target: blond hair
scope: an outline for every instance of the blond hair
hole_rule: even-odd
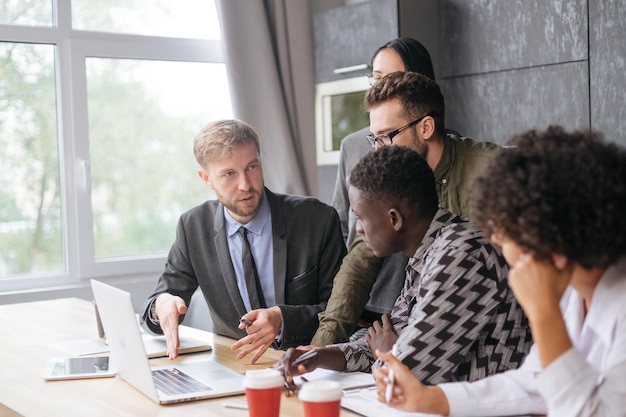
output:
[[[233,150],[231,149],[250,143],[254,143],[260,154],[260,145],[258,136],[252,127],[248,124],[240,120],[232,119],[227,120],[219,120],[208,123],[194,138],[194,154],[197,161],[201,167],[206,168],[209,162],[213,159],[221,157]]]

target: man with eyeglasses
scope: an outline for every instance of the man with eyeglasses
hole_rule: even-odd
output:
[[[385,43],[374,52],[370,62],[371,72],[368,76],[369,85],[372,85],[385,75],[397,71],[406,71],[420,73],[434,80],[435,79],[433,67],[430,55],[426,48],[417,40],[407,37],[400,37]],[[371,149],[364,137],[371,132],[368,125],[362,129],[351,133],[341,140],[338,170],[332,198],[332,205],[337,211],[339,215],[344,238],[348,247],[352,244],[356,234],[355,229],[355,219],[350,207],[348,193],[348,183],[351,170],[361,158]]]
[[[409,72],[394,72],[383,77],[372,85],[366,96],[365,105],[370,114],[370,133],[366,140],[374,147],[402,145],[410,147],[424,158],[434,173],[439,206],[457,215],[470,215],[469,200],[471,182],[500,148],[497,144],[464,138],[445,130],[445,113],[444,98],[436,82],[420,74]],[[311,343],[319,346],[346,341],[354,329],[369,298],[378,274],[387,258],[377,258],[363,241],[363,237],[357,235],[334,281],[333,290],[325,311],[320,314],[320,325]],[[382,334],[390,338],[398,337],[385,331],[391,327],[388,317],[384,315],[368,329],[367,339],[374,349]]]
[[[334,328],[330,329],[325,325],[316,335],[312,343],[320,345],[342,341],[362,337],[374,321],[380,320],[382,313],[390,312],[404,283],[404,269],[408,260],[404,253],[399,252],[385,258],[381,266],[371,273],[376,275],[374,282],[369,284],[371,291],[364,307],[360,308],[358,303],[353,305],[360,309],[351,313],[358,321],[355,332],[349,333],[353,326],[352,319],[347,319],[345,325],[336,326],[332,323],[328,324]],[[429,51],[418,41],[408,37],[400,37],[387,42],[378,48],[373,54],[370,65],[372,71],[367,77],[371,86],[385,75],[397,71],[404,71],[420,73],[434,80],[435,76]],[[371,133],[368,125],[367,127],[348,135],[341,141],[339,162],[332,200],[332,206],[337,210],[341,223],[342,232],[347,246],[351,247],[356,235],[356,220],[350,206],[348,195],[350,172],[363,155],[372,149],[364,137]],[[337,315],[330,314],[330,318]],[[350,304],[345,308],[351,308]]]

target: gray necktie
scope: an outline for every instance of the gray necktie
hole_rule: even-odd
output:
[[[251,306],[251,309],[266,308],[266,305],[261,286],[256,266],[247,237],[248,230],[242,226],[238,231],[242,238],[242,259],[243,269],[246,285]]]

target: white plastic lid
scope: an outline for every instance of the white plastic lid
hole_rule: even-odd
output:
[[[328,402],[340,400],[343,393],[342,389],[339,383],[335,381],[312,381],[303,384],[299,391],[298,397],[301,401],[316,402]]]
[[[283,375],[278,371],[271,369],[263,369],[259,370],[250,370],[246,371],[243,381],[243,384],[245,388],[260,389],[282,387],[284,383]]]

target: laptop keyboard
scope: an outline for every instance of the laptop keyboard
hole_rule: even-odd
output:
[[[205,391],[211,390],[211,388],[185,373],[177,369],[160,369],[152,371],[155,383],[158,390],[166,394],[171,395],[183,394],[192,392]]]

